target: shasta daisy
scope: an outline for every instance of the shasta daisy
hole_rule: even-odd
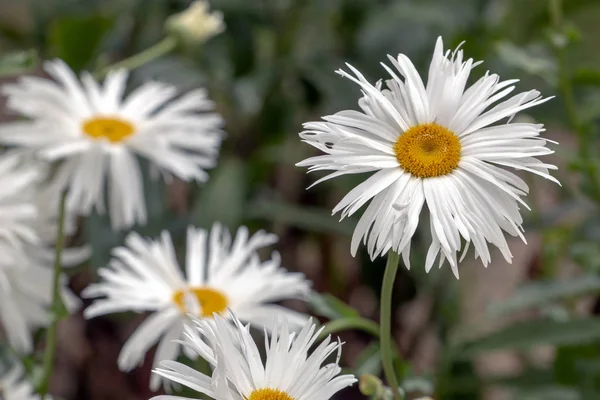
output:
[[[471,70],[481,63],[464,59],[462,50],[444,51],[441,37],[435,47],[426,86],[407,56],[389,57],[391,66],[383,65],[390,76],[384,88],[381,81],[372,86],[356,68],[348,65],[350,72],[339,70],[339,74],[359,85],[364,96],[359,100],[360,111],[347,110],[325,117],[323,121],[306,123],[300,136],[302,140],[327,154],[309,158],[297,164],[313,171],[327,170],[334,171],[314,184],[342,175],[375,172],[347,194],[332,211],[344,218],[353,214],[370,201],[355,229],[350,249],[354,256],[361,241],[365,243],[372,258],[392,250],[402,254],[405,264],[409,267],[410,243],[419,223],[424,204],[429,211],[432,241],[426,259],[425,267],[428,272],[438,256],[440,267],[447,258],[454,273],[458,278],[457,252],[463,248],[463,257],[471,242],[484,266],[490,262],[489,242],[498,248],[509,263],[512,256],[503,232],[523,238],[520,207],[528,207],[522,198],[528,191],[528,185],[510,169],[530,172],[558,183],[548,172],[556,167],[537,159],[554,152],[545,146],[550,141],[539,136],[544,130],[542,125],[524,122],[514,123],[511,118],[521,111],[548,101],[536,89],[506,98],[514,89],[515,80],[501,81],[498,75],[487,73],[469,87],[467,83]],[[506,119],[505,124],[495,124]]]
[[[234,310],[242,320],[251,322],[261,328],[275,315],[284,315],[296,326],[301,326],[308,317],[273,303],[285,299],[303,299],[310,289],[310,283],[301,273],[291,273],[280,266],[280,258],[276,251],[268,261],[261,261],[256,251],[276,242],[277,236],[260,231],[251,236],[247,228],[239,228],[233,240],[229,232],[217,223],[209,232],[195,228],[188,228],[185,276],[180,269],[169,233],[164,232],[159,240],[144,239],[134,232],[126,239],[126,246],[113,251],[114,257],[108,267],[100,269],[101,282],[90,286],[82,293],[86,297],[106,296],[97,300],[84,311],[87,318],[123,311],[153,312],[132,335],[125,344],[119,356],[119,367],[123,370],[130,370],[142,361],[146,351],[160,340],[153,363],[176,358],[179,353],[179,345],[171,342],[182,335],[184,323],[189,320],[188,314],[195,315],[201,318],[212,319],[214,313],[224,313],[228,308]],[[159,376],[153,376],[151,386],[154,390],[160,385]]]
[[[31,76],[21,77],[15,84],[7,84],[3,88],[9,110],[29,119],[5,124],[0,127],[0,142],[33,150],[44,159],[52,162],[61,161],[52,182],[56,192],[68,191],[67,205],[69,209],[86,216],[94,209],[101,213],[105,213],[105,198],[108,198],[110,218],[114,229],[124,229],[136,223],[145,224],[147,216],[141,169],[136,156],[145,158],[168,178],[174,175],[186,181],[204,181],[209,178],[205,170],[214,166],[222,137],[220,116],[212,111],[213,105],[207,98],[205,90],[194,90],[178,97],[178,90],[170,85],[157,82],[148,82],[134,89],[128,96],[124,96],[128,74],[127,70],[117,70],[109,73],[102,86],[88,73],[84,72],[80,80],[62,60],[55,60],[44,63],[45,69],[54,80]]]

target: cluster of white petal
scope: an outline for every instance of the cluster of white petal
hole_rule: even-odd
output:
[[[370,201],[356,227],[351,246],[352,255],[356,253],[361,241],[365,243],[372,259],[391,250],[402,254],[408,268],[411,242],[417,229],[425,204],[429,212],[431,242],[425,266],[428,272],[439,255],[439,266],[447,259],[458,278],[457,252],[462,249],[465,255],[470,243],[483,264],[487,265],[491,258],[488,243],[498,247],[506,260],[510,263],[512,256],[503,232],[525,239],[522,233],[520,207],[528,208],[523,199],[529,189],[525,181],[509,169],[527,171],[559,183],[548,172],[556,167],[536,158],[553,153],[546,145],[550,141],[539,136],[544,130],[541,124],[510,122],[516,113],[548,101],[536,89],[506,98],[515,88],[515,80],[501,81],[498,75],[487,73],[469,87],[467,81],[471,70],[480,63],[463,59],[463,50],[444,52],[441,37],[435,47],[426,86],[409,58],[401,53],[397,58],[389,57],[391,66],[383,65],[390,76],[384,87],[381,81],[372,86],[357,69],[349,65],[350,73],[339,70],[339,74],[359,85],[364,96],[359,100],[360,111],[348,110],[324,117],[323,121],[306,123],[300,136],[302,140],[327,154],[308,158],[297,165],[309,167],[309,171],[329,170],[333,172],[315,183],[343,175],[374,172],[370,177],[347,194],[333,210],[344,218],[352,215]],[[443,127],[457,136],[461,148],[460,161],[456,169],[446,175],[424,178],[412,174],[400,165],[394,147],[402,134],[415,126],[433,123]],[[493,125],[507,118],[507,123]]]
[[[281,267],[279,254],[274,252],[269,260],[261,261],[257,251],[278,241],[275,235],[260,231],[251,235],[246,227],[239,228],[234,238],[219,223],[209,231],[189,227],[187,234],[187,248],[184,274],[177,260],[170,235],[164,231],[159,240],[145,239],[135,233],[130,234],[124,246],[113,251],[114,257],[108,266],[99,270],[101,281],[86,288],[82,296],[93,298],[102,296],[85,310],[85,317],[90,318],[111,313],[127,311],[148,311],[153,312],[132,335],[124,346],[119,357],[119,367],[124,370],[130,370],[143,361],[145,352],[158,341],[159,345],[154,357],[154,365],[164,360],[174,360],[178,355],[180,346],[172,341],[179,339],[189,318],[186,312],[199,316],[203,314],[202,303],[192,295],[185,311],[175,299],[178,293],[193,293],[194,289],[208,290],[226,298],[226,307],[235,311],[240,318],[260,328],[268,327],[274,316],[285,317],[293,327],[300,327],[308,320],[306,316],[272,303],[287,299],[304,299],[310,290],[310,283],[303,274],[290,272]],[[160,381],[157,375],[152,377],[151,388],[159,388]]]
[[[142,173],[137,156],[145,158],[168,179],[174,175],[186,181],[205,181],[209,178],[205,169],[215,166],[222,137],[221,129],[222,118],[209,110],[214,107],[203,89],[197,89],[180,96],[174,86],[158,82],[150,82],[140,86],[124,97],[128,74],[126,70],[111,71],[102,85],[98,84],[89,73],[84,72],[80,80],[62,60],[47,61],[44,68],[54,80],[28,76],[19,78],[18,83],[5,85],[2,92],[7,95],[9,109],[29,119],[4,125],[0,130],[0,142],[28,149],[49,162],[61,161],[52,179],[52,188],[56,194],[68,190],[67,207],[80,215],[87,215],[94,209],[101,214],[105,212],[105,198],[108,198],[110,218],[115,229],[125,229],[136,223],[144,224],[147,218]],[[102,137],[93,137],[84,130],[86,122],[106,118],[128,125],[128,135],[112,141]]]
[[[24,379],[24,369],[20,366],[14,366],[9,370],[7,370],[4,374],[0,375],[0,397],[4,400],[44,400],[35,391],[35,389],[29,380]],[[52,396],[46,396],[45,399],[52,400]]]
[[[270,338],[265,339],[265,362],[261,360],[260,351],[250,333],[248,326],[244,326],[235,316],[230,317],[234,320],[234,327],[220,315],[211,320],[195,321],[196,327],[186,327],[186,339],[185,345],[209,362],[213,368],[212,376],[208,376],[180,363],[172,361],[163,362],[155,372],[173,381],[184,385],[218,400],[241,399],[252,399],[252,394],[265,389],[285,394],[288,398],[298,400],[327,400],[341,390],[355,383],[357,379],[352,375],[340,375],[341,369],[338,364],[341,353],[341,342],[332,342],[331,337],[326,337],[310,354],[309,351],[315,344],[322,329],[318,330],[312,321],[308,321],[298,333],[290,330],[285,320],[273,324]],[[330,355],[337,352],[337,358],[335,362],[323,365]],[[173,396],[156,396],[153,400],[165,400],[178,398]]]

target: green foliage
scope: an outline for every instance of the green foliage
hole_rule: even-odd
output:
[[[565,321],[557,321],[546,319],[527,321],[520,322],[501,329],[483,337],[457,344],[454,352],[460,357],[470,357],[483,352],[508,349],[513,350],[526,350],[538,345],[552,345],[561,346],[600,342],[600,318],[581,318]]]
[[[523,212],[527,238],[538,236],[544,241],[531,264],[513,265],[526,277],[512,294],[490,306],[487,318],[511,317],[515,312],[530,315],[527,320],[509,324],[482,337],[453,342],[456,332],[464,332],[463,320],[471,294],[488,288],[459,287],[435,268],[428,276],[421,271],[430,239],[419,234],[412,245],[413,270],[404,271],[395,288],[397,306],[426,294],[433,298],[432,313],[425,318],[436,335],[434,352],[439,362],[424,372],[435,377],[435,398],[464,400],[479,399],[488,387],[506,387],[513,399],[600,399],[600,322],[591,303],[581,310],[580,299],[596,300],[600,290],[600,148],[598,144],[600,121],[600,3],[596,0],[299,0],[275,1],[211,0],[211,7],[224,13],[227,30],[199,48],[168,55],[132,72],[130,87],[155,79],[172,83],[183,91],[205,85],[218,110],[225,118],[227,136],[219,160],[207,183],[187,186],[180,207],[172,207],[172,189],[161,180],[151,179],[148,165],[142,164],[149,223],[132,229],[150,237],[165,229],[173,233],[179,249],[188,224],[207,227],[218,221],[235,230],[242,223],[256,229],[276,230],[282,236],[284,259],[293,271],[305,260],[299,244],[323,243],[308,259],[345,268],[341,271],[315,271],[319,289],[341,295],[312,293],[308,304],[311,314],[331,320],[359,317],[359,312],[350,306],[362,291],[378,297],[382,260],[371,261],[363,252],[354,261],[356,269],[346,267],[348,245],[341,252],[332,242],[348,242],[360,214],[343,220],[331,215],[331,207],[364,176],[329,181],[308,191],[303,189],[316,179],[293,165],[313,153],[296,138],[304,123],[343,109],[356,109],[360,89],[333,72],[348,62],[360,69],[372,83],[386,74],[379,64],[389,54],[406,53],[425,76],[435,38],[441,34],[449,48],[464,41],[465,56],[486,62],[474,70],[472,81],[489,70],[505,79],[520,78],[515,93],[534,88],[557,98],[523,117],[546,124],[549,132],[562,132],[556,149],[561,168],[556,174],[564,185],[556,194],[542,192],[530,181],[532,213]],[[5,78],[37,70],[42,59],[60,57],[76,70],[96,69],[135,54],[164,38],[163,23],[171,14],[182,10],[190,2],[181,0],[31,0],[31,23],[12,23],[10,12],[0,28],[3,50],[0,60],[0,77]],[[85,220],[80,240],[89,242],[93,249],[90,265],[97,268],[107,264],[112,248],[121,245],[128,232],[113,233],[106,216],[93,214]],[[354,353],[352,373],[381,374],[379,341],[367,335],[355,335],[344,345]],[[486,376],[473,360],[496,350],[519,354],[524,368],[504,376]],[[431,393],[433,382],[413,377],[410,363],[421,353],[401,346],[407,360],[395,363],[406,378],[402,385],[409,392]],[[528,361],[528,352],[542,345],[553,349],[553,355],[540,367]],[[395,310],[397,337],[404,337],[410,323],[400,307]],[[574,277],[565,278],[562,272],[566,264],[577,269]],[[376,322],[375,311],[364,318]],[[415,343],[428,336],[419,331]]]
[[[24,51],[19,51],[3,54],[0,58],[0,77],[16,75],[30,72],[38,66],[39,58],[35,50],[26,50]]]
[[[114,23],[113,19],[102,15],[80,15],[76,16],[68,16],[57,19],[52,22],[49,29],[49,38],[52,56],[62,59],[76,71],[83,69],[90,66],[98,52],[103,39]]]
[[[345,317],[357,317],[359,316],[358,312],[337,298],[327,293],[323,294],[315,292],[312,292],[309,299],[309,305],[315,315],[322,316],[333,320]]]
[[[525,309],[532,308],[540,308],[546,306],[551,302],[562,301],[575,298],[586,295],[600,293],[600,277],[596,275],[586,275],[566,280],[544,281],[529,283],[518,289],[510,298],[493,304],[489,310],[492,317],[497,317]]]

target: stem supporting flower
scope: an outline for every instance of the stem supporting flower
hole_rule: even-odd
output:
[[[392,297],[395,280],[399,264],[399,254],[389,250],[387,262],[382,285],[380,311],[380,337],[381,357],[384,374],[386,378],[388,386],[391,388],[394,400],[403,400],[398,388],[399,384],[395,372],[393,362],[392,339]]]
[[[41,399],[44,400],[48,391],[51,376],[52,376],[57,343],[57,326],[64,313],[64,304],[60,293],[61,257],[65,239],[64,231],[66,208],[66,193],[63,193],[60,200],[58,222],[58,229],[55,248],[54,270],[52,292],[52,320],[47,332],[46,347],[44,356],[43,375],[39,391]]]
[[[178,40],[173,36],[167,36],[159,42],[145,50],[132,56],[102,69],[96,74],[96,78],[101,78],[107,75],[109,71],[121,68],[131,70],[138,68],[148,63],[173,51],[178,46]]]

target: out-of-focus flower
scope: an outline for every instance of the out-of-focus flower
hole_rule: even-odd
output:
[[[44,208],[50,204],[40,194],[45,170],[41,164],[33,160],[24,161],[21,154],[10,152],[0,155],[0,234],[0,324],[11,346],[19,352],[27,353],[33,350],[31,332],[38,328],[47,326],[51,319],[50,306],[52,302],[53,264],[54,250],[50,248],[56,238],[56,226],[57,207],[53,210]],[[89,254],[89,247],[64,250],[63,266],[70,266],[84,260]],[[65,287],[65,277],[61,280],[63,298],[70,309],[74,309],[79,303],[76,299]]]
[[[0,397],[4,400],[40,400],[40,396],[36,393],[32,383],[23,378],[24,372],[22,366],[14,366],[0,377]],[[48,394],[47,399],[53,399]]]
[[[21,77],[17,83],[4,86],[3,91],[8,97],[7,104],[9,109],[30,119],[5,124],[0,127],[0,143],[15,145],[30,149],[46,161],[61,161],[52,180],[53,190],[58,194],[68,189],[67,208],[79,214],[88,215],[94,208],[101,213],[105,212],[105,197],[108,198],[110,218],[114,229],[123,229],[136,223],[145,224],[147,216],[141,169],[135,155],[145,158],[168,178],[174,175],[186,181],[204,181],[209,179],[205,169],[215,166],[222,137],[222,117],[212,112],[213,104],[207,99],[205,90],[194,90],[178,97],[176,88],[165,83],[148,82],[132,91],[130,95],[124,97],[128,72],[124,70],[110,71],[102,87],[85,71],[80,81],[64,62],[57,60],[45,63],[45,69],[56,81],[35,77]]]
[[[361,241],[365,242],[372,259],[391,250],[402,254],[405,263],[409,268],[410,242],[417,228],[424,204],[429,210],[432,241],[426,259],[425,267],[428,272],[438,257],[440,267],[447,258],[454,274],[458,278],[457,252],[463,248],[463,257],[471,243],[484,266],[490,262],[489,242],[498,248],[509,263],[513,259],[503,232],[523,238],[520,206],[528,207],[522,199],[529,190],[528,185],[509,169],[528,171],[558,183],[547,170],[557,168],[536,158],[553,153],[546,145],[548,140],[539,137],[544,125],[529,123],[510,123],[516,113],[545,102],[538,91],[533,90],[505,99],[514,89],[515,80],[501,81],[498,75],[487,73],[470,87],[466,86],[471,69],[479,64],[471,59],[464,61],[462,50],[445,51],[440,37],[435,48],[426,86],[409,59],[401,53],[397,58],[389,57],[392,67],[383,66],[391,76],[384,89],[381,82],[371,85],[358,70],[349,65],[352,74],[341,70],[337,72],[359,85],[363,93],[359,103],[362,112],[348,110],[324,117],[324,121],[306,123],[300,137],[307,143],[326,153],[300,162],[297,166],[308,166],[310,171],[330,170],[335,171],[315,183],[343,175],[376,172],[347,194],[334,209],[334,214],[342,210],[342,218],[352,215],[369,201],[369,205],[356,226],[350,250],[355,254]],[[492,125],[506,119],[504,124]]]
[[[164,231],[159,241],[144,239],[133,232],[126,240],[126,246],[113,250],[114,257],[109,266],[98,271],[103,281],[88,287],[82,294],[86,297],[106,296],[97,300],[85,310],[85,317],[90,318],[100,315],[124,311],[153,312],[132,335],[122,349],[118,362],[121,370],[130,370],[142,361],[147,350],[161,338],[153,362],[174,359],[179,353],[179,345],[171,341],[181,338],[184,322],[189,321],[188,314],[211,320],[214,313],[223,313],[228,309],[235,311],[240,318],[262,328],[268,325],[274,315],[286,316],[294,326],[301,326],[308,317],[291,310],[271,303],[286,299],[303,299],[310,289],[310,283],[301,273],[291,273],[281,267],[279,254],[275,252],[270,260],[262,262],[257,253],[258,249],[274,244],[278,237],[261,231],[250,236],[247,227],[239,228],[233,242],[230,233],[217,223],[210,232],[202,229],[189,228],[187,236],[187,250],[184,276],[176,258],[170,235]],[[160,383],[159,375],[154,375],[151,382],[151,389],[157,389]],[[193,358],[194,352],[187,355]]]
[[[13,248],[21,250],[27,244],[40,245],[42,241],[35,228],[40,215],[36,201],[36,191],[42,175],[42,171],[34,165],[20,166],[18,157],[6,156],[0,156],[0,203],[0,255],[6,262],[9,255],[4,256],[5,250],[9,251]]]
[[[196,328],[186,327],[187,346],[209,362],[214,368],[212,376],[207,376],[180,363],[172,361],[164,361],[154,372],[162,376],[219,400],[241,399],[256,400],[327,400],[344,388],[355,384],[356,378],[352,375],[340,375],[341,369],[338,364],[341,353],[341,342],[332,342],[330,335],[309,354],[309,350],[315,343],[320,332],[312,322],[308,321],[297,335],[293,335],[285,320],[274,324],[271,330],[271,338],[265,340],[266,361],[261,361],[260,352],[249,331],[248,326],[243,326],[239,320],[233,316],[234,328],[221,316],[215,316],[214,320],[196,321]],[[335,362],[323,365],[328,357],[337,351],[337,358]],[[175,399],[178,397],[156,396],[153,400]]]
[[[184,42],[194,44],[200,44],[219,34],[225,30],[225,26],[222,13],[217,11],[211,12],[209,3],[205,0],[195,0],[187,9],[168,18],[166,24],[166,28],[168,32],[184,40]]]
[[[50,309],[52,303],[53,281],[53,270],[50,264],[41,263],[38,258],[18,249],[6,247],[0,257],[0,322],[10,344],[17,352],[28,353],[33,350],[33,346],[31,334],[35,329],[48,326],[51,321],[52,313]],[[62,275],[60,283],[60,290],[63,301],[68,311],[75,311],[81,303],[66,287],[66,277]]]
[[[21,219],[21,230],[25,229],[28,233],[26,240],[9,241],[7,245],[22,248],[33,259],[37,258],[41,264],[51,266],[54,260],[55,252],[54,245],[57,239],[60,196],[47,183],[50,178],[51,167],[49,163],[36,157],[33,151],[21,149],[13,149],[0,154],[0,164],[10,166],[7,170],[0,171],[0,177],[16,173],[21,174],[28,173],[23,183],[27,185],[23,190],[17,190],[12,193],[14,203],[23,205],[33,205],[35,210],[32,214],[35,218]],[[63,267],[69,267],[77,265],[89,258],[91,251],[90,245],[82,245],[84,246],[64,248],[62,254],[62,261]],[[77,217],[66,209],[64,225],[64,236],[70,236],[75,233],[77,226]],[[9,212],[5,213],[0,213],[0,226],[10,226],[1,218],[13,218],[19,214],[13,215]]]

